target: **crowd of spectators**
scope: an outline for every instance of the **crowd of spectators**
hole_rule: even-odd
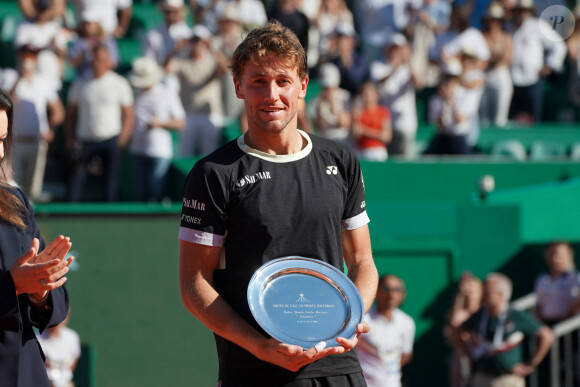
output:
[[[577,365],[580,354],[580,347],[576,334],[556,338],[553,329],[557,325],[580,314],[580,274],[575,268],[573,247],[566,241],[555,241],[545,246],[544,253],[546,270],[536,277],[533,288],[527,290],[535,295],[533,303],[524,307],[512,302],[513,285],[510,277],[498,272],[488,273],[483,280],[467,271],[460,276],[454,296],[447,314],[443,334],[451,350],[448,365],[448,386],[453,387],[479,387],[516,386],[525,387],[528,376],[535,372],[535,377],[540,386],[551,386],[553,378],[558,378],[562,385],[577,385],[580,381],[580,372],[574,365],[568,369],[564,365],[567,360]],[[413,318],[401,310],[407,291],[404,280],[392,273],[380,276],[375,304],[364,318],[372,330],[361,338],[357,350],[368,386],[400,387],[405,385],[404,367],[412,361],[415,324]],[[552,363],[550,351],[558,351],[559,363]],[[560,344],[555,347],[551,345],[556,341]],[[559,364],[561,368],[554,368],[554,364]]]
[[[18,0],[24,19],[15,30],[14,49],[17,54],[16,68],[0,72],[0,88],[7,90],[15,101],[15,125],[16,155],[14,179],[36,201],[46,200],[42,188],[48,151],[60,128],[65,128],[68,201],[82,201],[86,175],[102,175],[106,183],[102,198],[116,201],[119,158],[126,145],[134,159],[140,200],[158,200],[164,194],[150,187],[162,183],[174,151],[171,142],[177,140],[179,157],[206,155],[223,141],[223,128],[234,125],[246,129],[242,102],[237,98],[229,69],[229,57],[246,32],[274,17],[294,31],[308,52],[308,60],[314,92],[312,103],[303,104],[299,116],[300,128],[355,146],[361,158],[382,162],[390,155],[411,158],[422,152],[430,154],[470,154],[477,144],[480,128],[489,125],[504,127],[508,122],[533,123],[541,121],[544,83],[551,73],[562,73],[567,55],[571,66],[570,91],[573,101],[580,101],[577,30],[566,42],[553,28],[538,28],[538,14],[551,3],[528,0],[461,1],[435,0],[315,0],[159,0],[154,2],[164,21],[158,26],[140,33],[141,57],[134,61],[133,72],[147,71],[153,83],[144,86],[127,82],[129,68],[123,68],[118,41],[130,31],[133,3],[127,0],[23,0]],[[415,143],[418,126],[426,118],[434,124],[437,133],[425,149],[418,150]],[[416,97],[421,90],[432,90],[424,117],[419,116]],[[66,69],[72,69],[75,75],[71,85],[63,82]],[[67,11],[73,9],[72,22]],[[150,181],[142,176],[155,175]]]
[[[559,369],[554,369],[549,357],[554,339],[552,327],[580,313],[580,273],[575,269],[574,252],[569,242],[557,241],[546,245],[545,254],[547,271],[536,278],[534,288],[529,290],[535,294],[535,305],[527,312],[510,304],[513,287],[511,279],[500,273],[490,273],[482,280],[465,271],[459,281],[456,295],[448,314],[444,333],[452,350],[449,368],[449,385],[454,387],[471,386],[479,387],[496,386],[525,386],[526,377],[537,370],[538,383],[542,386],[552,385],[553,378],[559,378],[563,386],[566,379],[577,386],[580,380],[577,368],[572,366],[572,375],[565,374],[562,360]],[[563,359],[572,355],[572,362],[577,362],[580,355],[577,336],[573,335],[571,355],[563,351],[565,336],[559,338],[558,356]],[[530,339],[536,339],[535,345],[527,347]]]

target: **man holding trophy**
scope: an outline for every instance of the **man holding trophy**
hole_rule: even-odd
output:
[[[366,386],[354,347],[360,334],[368,332],[369,326],[360,319],[355,322],[353,331],[341,336],[342,330],[331,340],[317,342],[309,348],[268,337],[268,328],[258,323],[252,314],[247,296],[250,281],[263,265],[282,257],[295,256],[305,257],[342,272],[345,263],[361,304],[361,314],[369,310],[376,293],[378,278],[372,255],[362,173],[355,153],[346,146],[303,132],[297,128],[297,110],[299,99],[305,98],[308,81],[305,52],[294,34],[275,20],[264,27],[252,31],[237,48],[232,59],[233,80],[238,98],[244,100],[249,128],[247,132],[196,163],[185,183],[180,233],[179,267],[181,296],[187,310],[214,332],[219,360],[219,386]],[[303,269],[293,271],[298,278],[306,273],[306,281],[321,281],[320,288],[330,287],[344,297],[344,304],[325,299],[315,300],[317,293],[308,288],[306,292],[292,276],[277,291],[293,298],[283,312],[291,316],[287,326],[271,327],[307,337],[310,329],[324,316],[331,319],[352,306],[351,298],[336,282],[315,271]],[[266,314],[273,312],[280,303],[261,305]],[[274,286],[258,282],[259,291],[269,292]],[[269,278],[284,278],[283,270]]]

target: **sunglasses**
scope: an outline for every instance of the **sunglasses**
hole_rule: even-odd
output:
[[[392,292],[405,292],[405,289],[402,287],[389,287],[385,285],[384,285],[380,287],[381,290],[387,293]]]

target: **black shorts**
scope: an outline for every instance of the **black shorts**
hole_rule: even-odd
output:
[[[354,373],[352,374],[304,379],[299,379],[276,385],[270,383],[260,384],[255,381],[246,383],[238,381],[219,381],[216,387],[366,387],[367,385],[362,373]]]

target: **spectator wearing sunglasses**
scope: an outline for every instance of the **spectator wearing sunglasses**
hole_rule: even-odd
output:
[[[410,362],[413,354],[413,344],[415,332],[415,323],[409,315],[399,309],[405,298],[407,293],[404,281],[399,277],[390,274],[382,276],[379,280],[376,302],[365,317],[365,321],[370,325],[371,329],[369,333],[360,337],[357,351],[359,358],[368,387],[380,386],[385,387],[401,387],[402,367]]]

